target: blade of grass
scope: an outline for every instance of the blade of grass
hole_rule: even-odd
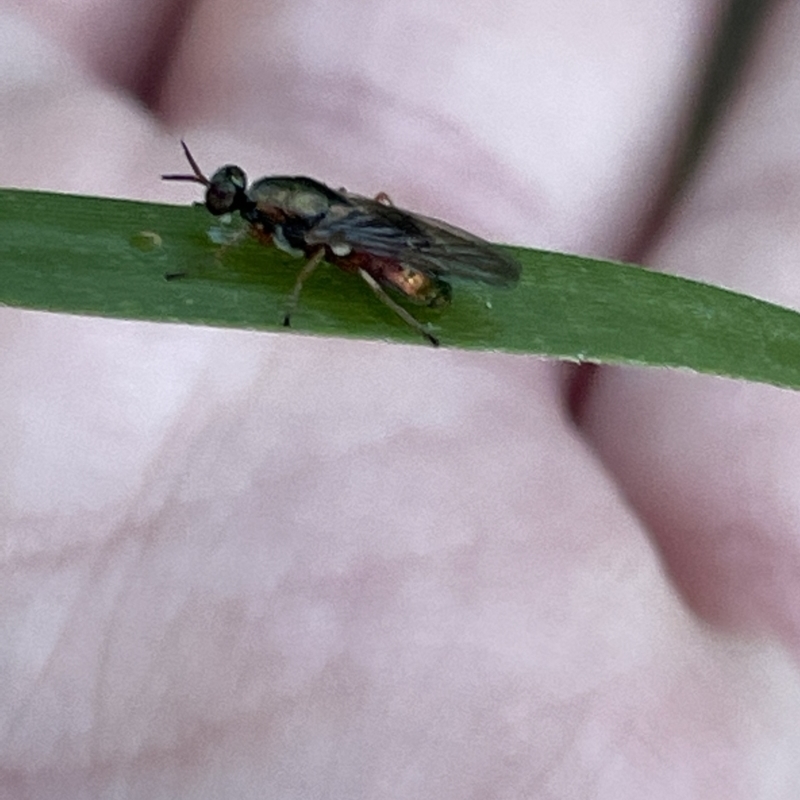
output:
[[[175,206],[16,190],[0,190],[0,303],[26,308],[127,318],[281,330],[282,313],[300,262],[250,239],[224,248],[217,243],[230,238],[237,225],[218,222],[199,206]],[[416,317],[431,323],[445,346],[512,351],[591,362],[679,367],[800,389],[800,314],[735,292],[628,265],[518,247],[514,252],[524,268],[520,285],[510,290],[492,290],[477,284],[455,284],[453,305],[443,310],[411,308]],[[373,297],[364,282],[333,267],[319,270],[307,284],[292,324],[297,332],[425,343]],[[165,281],[165,273],[189,273],[183,280]]]

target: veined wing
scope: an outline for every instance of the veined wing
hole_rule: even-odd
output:
[[[304,237],[309,244],[347,245],[354,250],[381,257],[390,258],[430,276],[445,278],[449,276],[478,281],[489,284],[511,286],[519,280],[520,265],[496,246],[465,231],[438,220],[421,216],[358,195],[346,194],[347,203],[333,205],[329,211]]]

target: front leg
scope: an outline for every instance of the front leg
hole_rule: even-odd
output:
[[[215,260],[221,261],[225,253],[232,247],[242,242],[244,238],[254,232],[250,227],[238,229],[231,237],[217,248],[214,253]],[[164,276],[166,280],[170,281],[190,276],[189,272],[185,271],[166,273]]]

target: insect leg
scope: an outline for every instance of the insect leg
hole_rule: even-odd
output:
[[[319,248],[304,266],[298,275],[292,292],[289,298],[283,322],[284,327],[290,326],[290,318],[297,305],[304,281],[308,278],[322,261],[325,253],[324,248]]]
[[[243,228],[236,231],[234,235],[227,241],[217,248],[214,255],[217,260],[221,261],[225,253],[232,247],[239,244],[250,232],[248,228]],[[164,275],[165,279],[169,281],[191,276],[189,271],[182,271],[180,272],[171,272]]]
[[[376,280],[363,269],[358,269],[359,274],[371,288],[377,297],[407,323],[435,346],[439,346],[439,340],[428,331],[425,326],[416,319],[407,311],[390,298]]]

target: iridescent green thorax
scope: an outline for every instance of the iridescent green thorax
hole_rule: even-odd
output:
[[[341,203],[348,205],[347,199],[323,184],[305,177],[274,176],[260,179],[252,184],[247,192],[248,198],[260,209],[278,209],[284,217],[319,218],[328,212],[332,204]]]

